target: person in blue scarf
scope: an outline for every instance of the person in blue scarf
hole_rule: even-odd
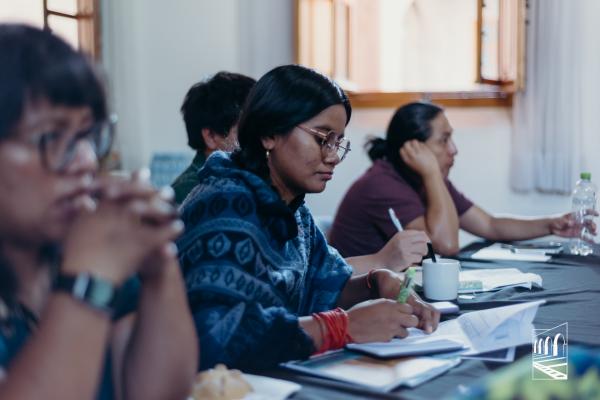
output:
[[[173,241],[184,228],[168,198],[144,183],[141,176],[130,179],[99,175],[99,161],[109,152],[112,136],[103,87],[86,58],[52,33],[24,25],[0,24],[0,213],[0,400],[56,399],[67,400],[97,399],[158,400],[187,398],[196,372],[197,345]]]
[[[334,173],[334,169],[348,154],[350,145],[343,133],[352,113],[349,100],[337,84],[316,71],[297,65],[276,67],[260,79],[250,93],[242,112],[238,132],[240,149],[232,154],[217,152],[210,156],[198,174],[199,182],[181,206],[181,217],[187,229],[177,242],[189,300],[201,345],[200,368],[205,369],[219,363],[246,370],[267,369],[282,361],[305,358],[316,352],[339,347],[348,342],[387,341],[395,336],[406,337],[408,327],[418,327],[428,332],[436,329],[440,314],[413,294],[406,305],[395,301],[403,281],[401,276],[384,267],[400,269],[420,260],[425,253],[425,237],[407,245],[407,233],[397,235],[376,254],[344,260],[335,249],[329,246],[304,203],[305,193],[321,193]],[[352,266],[375,270],[368,274],[353,274]]]

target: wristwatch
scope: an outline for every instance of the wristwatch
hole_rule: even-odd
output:
[[[78,300],[94,308],[110,314],[112,314],[117,293],[117,288],[112,282],[87,273],[82,273],[75,275],[69,275],[61,273],[55,279],[53,287],[54,291],[65,291]]]

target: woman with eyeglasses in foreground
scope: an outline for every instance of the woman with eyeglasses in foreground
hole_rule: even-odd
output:
[[[107,113],[102,86],[85,58],[51,33],[22,25],[0,25],[0,206],[0,399],[20,399],[183,399],[189,392],[196,368],[197,346],[173,241],[183,229],[169,200],[141,180],[98,177],[98,160],[109,151],[111,134],[107,126]]]
[[[240,149],[231,155],[221,152],[213,154],[199,173],[200,182],[183,204],[182,217],[187,227],[178,244],[189,299],[202,348],[200,369],[208,368],[220,362],[232,367],[250,370],[272,367],[285,360],[306,358],[314,353],[342,347],[347,342],[387,341],[395,336],[406,337],[408,327],[418,327],[430,332],[436,329],[440,316],[433,308],[412,295],[407,304],[399,304],[396,299],[403,281],[400,276],[383,267],[407,267],[399,264],[406,258],[399,244],[403,236],[394,237],[380,253],[345,260],[329,246],[303,201],[305,194],[322,192],[337,166],[344,158],[350,146],[343,133],[352,113],[349,100],[335,82],[312,70],[296,65],[276,67],[260,79],[250,93],[241,115],[238,131]],[[369,274],[352,276],[351,265],[380,268]],[[425,252],[424,246],[415,250],[420,260]]]

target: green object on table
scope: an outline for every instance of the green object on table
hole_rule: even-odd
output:
[[[405,275],[405,279],[402,287],[398,295],[397,300],[400,303],[406,303],[410,294],[412,290],[413,282],[414,284],[415,269],[411,267],[407,271]]]
[[[483,290],[483,282],[480,280],[466,280],[464,281],[460,281],[459,286],[459,292],[467,292]]]

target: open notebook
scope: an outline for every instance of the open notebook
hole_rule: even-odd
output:
[[[540,305],[544,303],[543,300],[470,312],[462,315],[455,319],[440,323],[437,330],[431,334],[427,334],[418,329],[409,328],[410,335],[404,339],[394,339],[389,342],[383,342],[347,345],[348,349],[356,350],[376,356],[387,357],[389,353],[394,351],[401,352],[404,348],[421,347],[445,340],[447,344],[447,349],[437,347],[436,351],[449,351],[454,349],[457,343],[461,345],[466,349],[463,355],[473,355],[530,343],[533,330],[532,322]]]
[[[465,349],[465,345],[460,342],[443,338],[437,340],[427,341],[423,341],[418,337],[413,338],[399,339],[394,339],[390,342],[384,342],[364,343],[360,344],[354,343],[347,344],[346,348],[350,350],[356,351],[379,358],[387,359],[388,358],[421,355],[425,355]]]

